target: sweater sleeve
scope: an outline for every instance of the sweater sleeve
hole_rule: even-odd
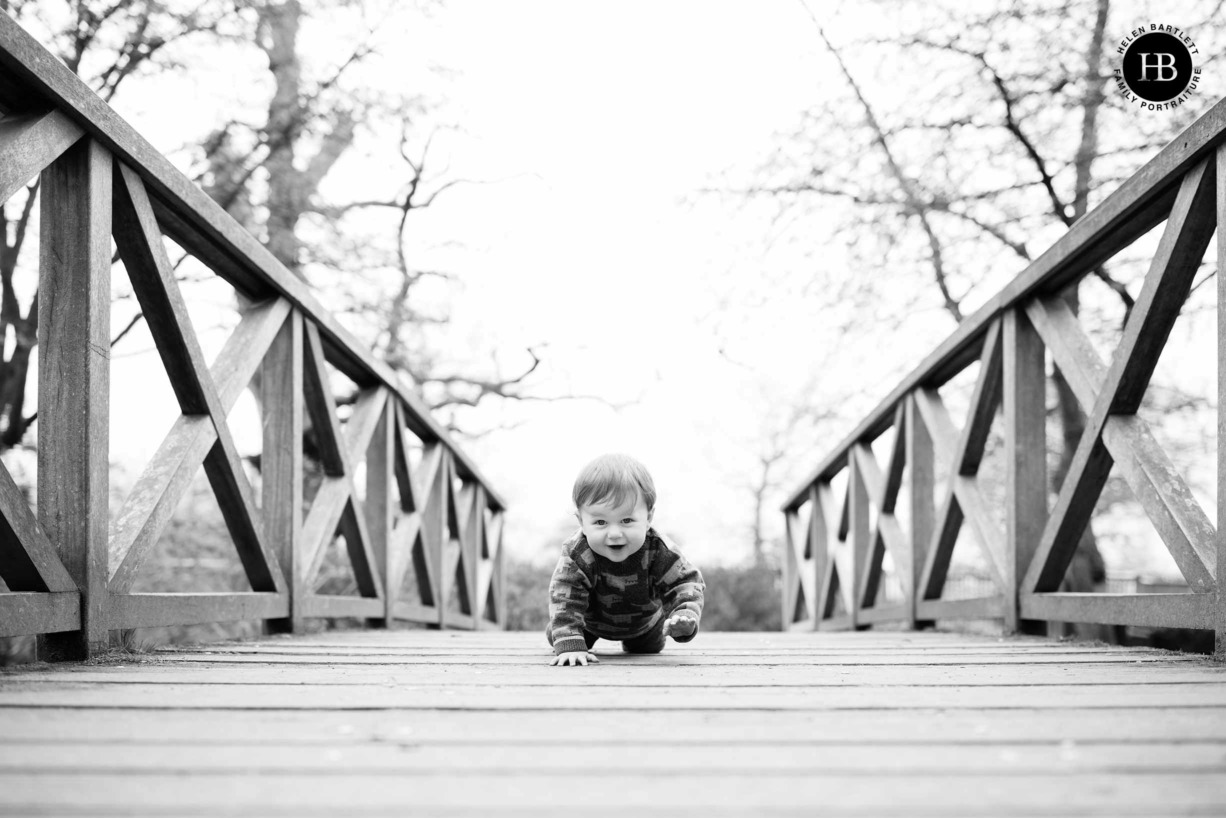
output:
[[[587,647],[584,637],[585,618],[591,586],[590,580],[568,552],[564,552],[557,563],[550,582],[549,595],[550,632],[552,644],[556,655],[572,651],[585,651]]]
[[[693,619],[697,625],[700,621],[704,600],[705,584],[700,572],[681,553],[668,549],[663,564],[664,570],[657,582],[666,616],[677,614],[687,615]],[[677,642],[689,642],[699,633],[696,626],[694,633],[683,637],[674,637]]]

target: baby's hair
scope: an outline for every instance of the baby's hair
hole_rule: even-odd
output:
[[[645,466],[637,460],[625,454],[607,454],[596,458],[583,468],[576,479],[573,489],[573,500],[577,511],[588,505],[610,500],[618,507],[627,500],[641,496],[649,513],[653,511],[656,498],[656,492],[652,478]]]

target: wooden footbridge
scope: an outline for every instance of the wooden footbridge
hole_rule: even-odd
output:
[[[37,636],[42,662],[0,674],[0,815],[626,815],[1226,815],[1226,594],[1222,593],[1226,543],[1136,411],[1164,344],[1226,210],[1226,102],[1214,107],[957,330],[815,469],[787,501],[782,634],[706,634],[657,656],[625,656],[607,647],[596,667],[551,669],[542,635],[503,633],[502,499],[393,373],[363,348],[293,275],[10,19],[0,14],[0,201],[38,194],[38,465],[34,505],[0,466],[0,637]],[[109,308],[113,240],[180,404],[182,414],[112,520],[109,516]],[[1112,465],[1119,467],[1189,584],[1185,594],[1114,595],[1061,592],[1060,584]],[[137,593],[137,582],[184,491],[204,468],[252,590],[233,593]],[[1162,238],[1115,355],[1103,362],[1059,293],[1163,222]],[[167,239],[251,302],[222,352],[207,366],[167,249]],[[1216,631],[1217,658],[1022,636],[1053,620]],[[1048,353],[1089,417],[1068,478],[1048,502],[1043,417]],[[265,639],[135,655],[106,653],[114,631],[241,620],[264,622]],[[948,569],[964,523],[992,573],[995,592],[970,601],[944,597]],[[227,417],[257,372],[264,437],[258,474],[239,457]],[[342,542],[357,585],[351,597],[318,592],[323,556]],[[978,366],[976,385],[961,427],[946,408],[941,390],[961,371]],[[981,465],[996,410],[1003,408],[1006,463],[998,483]],[[1005,636],[976,636],[912,628],[967,620],[999,622]],[[370,629],[306,635],[306,623],[317,618],[356,618]],[[308,492],[302,440],[308,427],[323,481]],[[330,385],[339,372],[359,387],[353,407],[338,408]],[[1226,507],[1219,452],[1217,520]],[[1219,408],[1226,387],[1219,339]]]
[[[1211,659],[1156,651],[1062,643],[1034,637],[999,638],[923,632],[705,634],[656,656],[628,656],[602,642],[599,666],[555,669],[541,634],[431,631],[363,631],[225,644],[91,664],[37,668],[0,679],[0,815],[569,816],[747,816],[1220,815],[1226,812],[1226,676]]]

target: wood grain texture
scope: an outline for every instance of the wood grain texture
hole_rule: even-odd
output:
[[[270,629],[280,632],[297,632],[305,628],[301,601],[308,594],[304,568],[303,505],[303,453],[302,444],[304,429],[302,332],[302,320],[299,313],[291,311],[274,336],[264,358],[265,368],[260,381],[263,448],[261,458],[262,513],[269,545],[276,550],[289,599],[287,617],[271,624]]]
[[[3,117],[0,121],[0,203],[5,202],[20,189],[33,181],[35,177],[81,138],[84,132],[65,115],[57,111],[43,111],[38,113],[18,114]]]
[[[1217,557],[1216,564],[1217,600],[1215,626],[1215,654],[1219,660],[1226,661],[1226,491],[1221,490],[1226,484],[1226,459],[1220,452],[1217,461],[1217,525],[1214,539]],[[1226,440],[1226,329],[1223,325],[1226,320],[1226,276],[1218,276],[1217,285],[1218,330],[1217,339],[1217,394],[1218,400],[1217,423],[1218,440]],[[1217,254],[1218,270],[1226,269],[1226,210],[1226,145],[1216,150],[1216,184]]]
[[[288,617],[289,611],[288,595],[269,592],[254,593],[163,593],[113,594],[110,600],[109,625],[112,629],[126,629],[200,624],[246,620],[258,620]]]
[[[597,643],[601,665],[561,669],[547,666],[550,651],[540,633],[451,633],[405,630],[332,633],[167,651],[110,665],[38,667],[0,676],[0,810],[6,814],[465,815],[574,815],[573,806],[558,810],[554,785],[559,754],[574,768],[601,770],[585,786],[585,814],[694,815],[1077,815],[1216,814],[1226,807],[1226,670],[1206,660],[1153,650],[1094,647],[1028,638],[1005,639],[934,632],[702,634],[657,656],[627,656],[610,643]]]
[[[65,592],[14,592],[0,593],[0,636],[17,636],[76,631],[80,630],[80,595],[77,591]]]
[[[866,478],[859,459],[852,456],[849,460],[849,470],[846,507],[849,525],[848,537],[849,571],[842,576],[850,584],[850,595],[852,602],[849,611],[853,628],[859,624],[857,616],[863,602],[863,584],[865,577],[864,567],[868,561],[871,547],[870,507],[869,496],[865,482]]]
[[[909,506],[910,510],[910,568],[903,581],[904,595],[908,601],[910,625],[916,626],[915,604],[918,598],[922,572],[927,562],[928,546],[932,539],[935,526],[935,457],[932,436],[920,415],[915,396],[909,396],[906,401],[906,459],[910,476]]]
[[[39,369],[38,474],[38,521],[81,593],[81,632],[44,637],[39,648],[45,655],[61,658],[83,658],[106,648],[107,536],[109,481],[109,397],[112,162],[110,154],[93,140],[80,140],[43,172],[41,187],[38,328]]]
[[[1044,350],[1038,334],[1022,310],[1014,308],[1004,316],[1003,349],[1003,398],[1005,421],[1006,532],[1002,590],[1005,600],[1005,627],[1011,633],[1023,628],[1020,616],[1019,584],[1033,557],[1042,534],[1047,515],[1046,375]]]
[[[1022,596],[1022,613],[1029,618],[1079,622],[1186,628],[1214,628],[1213,609],[1216,594],[1145,594],[1131,595],[1068,593],[1040,593]]]
[[[394,443],[396,416],[394,404],[388,400],[372,433],[364,458],[366,465],[365,496],[363,505],[368,543],[378,572],[383,580],[385,606],[385,622],[392,620],[395,595],[400,583],[399,573],[392,577],[398,556],[393,550],[396,544],[392,536],[395,522],[394,513],[396,506],[393,498],[394,482],[393,468],[395,449]]]

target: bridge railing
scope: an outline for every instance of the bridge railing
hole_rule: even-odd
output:
[[[84,657],[106,645],[111,630],[257,619],[293,631],[310,617],[354,617],[462,628],[502,626],[501,536],[504,502],[416,396],[321,306],[309,288],[6,15],[0,13],[0,203],[39,180],[37,498],[34,512],[7,470],[0,466],[0,636],[39,634],[48,657]],[[181,415],[108,524],[112,238],[181,409]],[[203,466],[252,591],[236,593],[135,593],[134,588],[175,508]],[[167,237],[233,287],[250,305],[212,366],[206,364],[167,252]],[[236,447],[227,416],[255,374],[264,431],[257,492]],[[358,592],[348,597],[315,593],[323,556],[342,535]],[[303,435],[308,428],[322,476],[310,504],[305,504]],[[358,386],[356,401],[342,422],[330,385],[333,368]]]
[[[953,333],[895,388],[796,488],[783,506],[788,531],[784,559],[783,623],[789,629],[861,627],[879,623],[998,618],[1013,632],[1032,620],[1216,629],[1220,651],[1226,634],[1226,594],[1221,593],[1226,544],[1137,410],[1218,224],[1226,217],[1226,103],[1221,101],[1084,218]],[[1185,593],[1130,594],[1058,592],[1114,463],[1189,584]],[[1164,221],[1160,240],[1111,361],[1102,360],[1061,293]],[[1053,503],[1049,501],[1046,432],[1046,356],[1060,369],[1086,416],[1086,428]],[[993,580],[993,592],[966,600],[945,593],[954,547],[966,525]],[[978,364],[977,376],[965,418],[952,418],[941,393],[954,377]],[[1003,475],[981,469],[997,409],[1003,411]],[[1218,322],[1218,429],[1222,432],[1226,327]],[[1225,450],[1218,445],[1216,520],[1223,520]],[[1217,275],[1218,305],[1226,304],[1226,279]],[[1226,262],[1226,244],[1218,238],[1217,270]]]

